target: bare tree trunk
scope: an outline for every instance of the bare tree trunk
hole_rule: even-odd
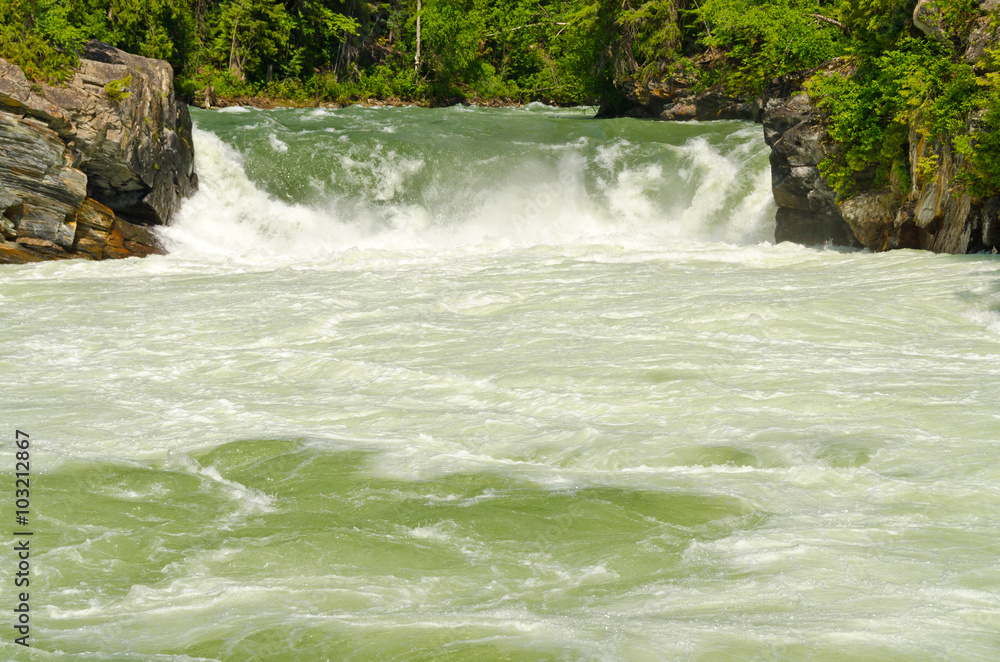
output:
[[[232,38],[231,49],[229,59],[229,68],[237,77],[242,78],[242,74],[236,56],[236,39],[239,20],[238,16],[234,24]]]
[[[421,40],[421,15],[422,5],[421,0],[417,0],[416,34],[416,51],[414,60],[415,66],[415,71],[419,76],[420,62]]]

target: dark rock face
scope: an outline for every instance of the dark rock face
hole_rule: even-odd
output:
[[[695,83],[694,79],[679,76],[633,81],[623,87],[625,106],[613,109],[602,107],[597,117],[630,117],[679,121],[692,120],[704,121],[725,119],[759,121],[761,113],[761,102],[759,98],[729,95],[720,87],[710,88],[699,93],[692,92],[690,88]]]
[[[185,106],[174,99],[172,70],[166,62],[135,56],[94,41],[85,49],[79,67],[65,88],[29,82],[17,66],[0,59],[0,142],[6,149],[0,153],[0,232],[6,244],[0,252],[0,262],[73,257],[97,259],[162,252],[153,234],[137,226],[167,223],[183,199],[196,190],[190,117]]]
[[[831,141],[823,125],[824,118],[803,92],[786,97],[774,96],[766,101],[763,122],[765,141],[771,148],[772,189],[777,207],[775,239],[810,245],[829,243],[837,245],[860,245],[877,252],[904,247],[946,253],[965,253],[1000,248],[1000,197],[978,199],[954,185],[964,163],[947,136],[928,138],[919,113],[911,117],[909,142],[911,186],[902,191],[897,183],[883,190],[863,192],[839,201],[817,167],[830,153]],[[932,160],[937,165],[930,174],[919,165]],[[969,131],[986,130],[970,120]]]
[[[850,229],[837,207],[834,192],[821,175],[817,165],[827,157],[828,136],[821,122],[821,117],[804,92],[786,97],[772,97],[767,100],[763,116],[764,141],[772,148],[770,159],[774,199],[777,206],[775,233],[775,241],[790,241],[807,245],[819,245],[830,242],[836,245],[853,245],[855,241]]]

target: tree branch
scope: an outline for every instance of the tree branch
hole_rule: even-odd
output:
[[[810,16],[817,20],[828,23],[837,27],[845,31],[846,32],[850,32],[849,28],[844,24],[834,19],[819,14],[811,13]]]

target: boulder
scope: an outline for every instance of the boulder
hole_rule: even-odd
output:
[[[856,241],[835,202],[835,193],[822,176],[818,167],[828,154],[829,137],[822,123],[821,115],[804,92],[787,96],[770,95],[763,113],[763,125],[765,141],[772,149],[770,156],[773,195],[777,206],[775,233],[775,241],[790,241],[807,245],[819,245],[827,243],[838,245],[852,245]]]
[[[918,240],[912,220],[911,210],[901,211],[901,196],[892,190],[881,192],[866,192],[843,201],[839,206],[842,215],[849,225],[855,237],[865,246],[875,251],[883,251],[895,248],[917,248]]]
[[[162,252],[153,234],[134,226],[166,224],[184,199],[196,190],[190,117],[184,104],[174,98],[172,70],[167,62],[134,56],[96,41],[85,46],[78,68],[64,88],[31,82],[17,66],[0,58],[0,170],[0,235],[9,245],[0,254],[0,262],[21,260],[24,251],[47,258],[59,256],[97,259]],[[115,227],[121,238],[121,250],[105,250],[114,239]],[[112,222],[94,221],[97,208],[114,217]]]
[[[695,92],[698,87],[698,74],[692,71],[660,76],[653,76],[629,80],[620,87],[624,98],[614,108],[605,103],[598,112],[597,117],[629,117],[678,121],[698,120],[703,121],[726,119],[760,121],[762,107],[760,98],[750,95],[732,94],[721,86],[715,86]],[[700,66],[712,66],[711,61],[703,61]]]
[[[942,26],[942,11],[937,6],[935,0],[919,0],[915,6],[912,18],[913,25],[919,30],[927,36],[937,41],[944,42],[948,41],[948,36]]]

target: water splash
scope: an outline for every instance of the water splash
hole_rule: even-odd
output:
[[[234,114],[195,113],[199,128],[194,132],[201,191],[185,204],[174,224],[162,231],[173,253],[318,259],[347,249],[418,250],[460,246],[491,250],[522,246],[580,243],[643,246],[699,241],[751,244],[771,240],[773,220],[766,151],[757,126],[736,122],[683,126],[622,120],[604,122],[530,108],[485,111],[464,109],[409,109],[256,111]]]

